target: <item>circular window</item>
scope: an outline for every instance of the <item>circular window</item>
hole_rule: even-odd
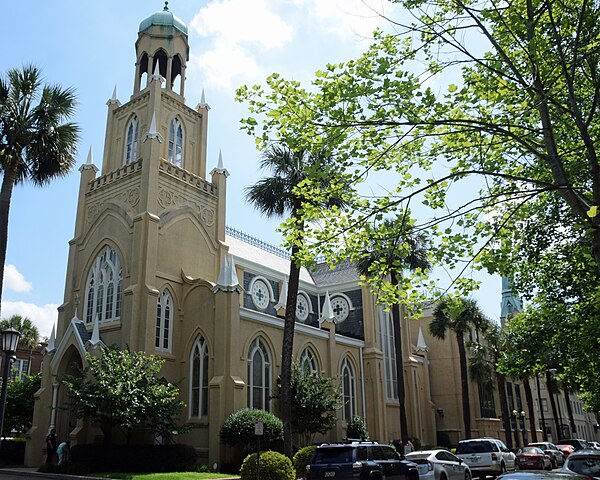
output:
[[[297,298],[296,313],[297,320],[304,321],[308,318],[309,313],[309,305],[307,300],[305,296],[300,293]]]
[[[251,290],[252,300],[255,306],[260,309],[263,310],[267,308],[269,304],[269,290],[266,283],[262,280],[259,279],[254,281],[253,285]]]
[[[342,322],[348,317],[350,309],[348,302],[344,297],[338,296],[331,299],[331,304],[333,312],[336,317],[337,322]]]

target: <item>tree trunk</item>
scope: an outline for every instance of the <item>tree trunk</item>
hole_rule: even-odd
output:
[[[397,390],[399,405],[400,429],[400,438],[403,448],[408,442],[408,432],[405,403],[405,389],[403,363],[402,337],[400,308],[398,304],[392,305],[392,315],[395,350],[396,372]],[[395,274],[392,271],[391,278],[391,283],[398,288],[398,282]]]
[[[300,269],[296,263],[295,258],[300,249],[296,244],[292,248],[285,315],[282,347],[281,370],[280,413],[284,429],[284,454],[291,459],[293,458],[293,451],[291,421],[291,376],[296,309]]]
[[[563,390],[564,392],[565,399],[567,411],[569,419],[569,423],[571,431],[571,438],[577,437],[577,430],[575,422],[571,404],[569,396],[569,389],[565,387]]]
[[[507,447],[513,450],[512,433],[510,415],[506,393],[506,379],[504,375],[497,373],[497,383],[500,401],[501,414],[505,432],[505,436]]]
[[[561,432],[559,418],[553,392],[554,391],[553,382],[550,372],[546,371],[546,380],[549,397],[551,405],[552,413],[553,413],[556,432],[557,438],[553,439],[555,444],[561,437]]]
[[[534,402],[531,387],[528,378],[524,378],[523,382],[528,410],[529,422],[529,426],[531,433],[531,442],[537,442],[537,434],[535,424],[535,419]],[[524,441],[525,444],[525,438]]]
[[[460,368],[461,384],[462,404],[465,439],[471,438],[471,417],[470,412],[468,374],[466,352],[464,341],[464,333],[461,331],[456,331],[456,337],[458,345]]]
[[[12,194],[16,174],[15,169],[12,165],[8,165],[4,172],[1,189],[0,190],[0,302],[2,297],[4,272],[8,238],[8,233],[9,213]]]

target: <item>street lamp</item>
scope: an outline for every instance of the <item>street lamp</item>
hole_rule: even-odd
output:
[[[19,331],[12,327],[9,328],[1,332],[1,345],[5,355],[5,360],[3,372],[2,387],[0,398],[0,447],[1,445],[2,433],[3,429],[5,408],[6,403],[7,387],[8,377],[10,372],[11,356],[17,349],[18,344],[21,334]]]
[[[524,411],[518,412],[516,409],[512,411],[512,415],[515,419],[515,433],[516,447],[519,448],[519,443],[518,432],[521,427],[520,424],[520,418],[522,422],[522,431],[523,443],[524,447],[526,443],[525,425],[525,417],[526,415]]]

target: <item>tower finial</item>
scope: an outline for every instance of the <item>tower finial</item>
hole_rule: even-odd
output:
[[[165,1],[165,5],[163,9],[164,11],[168,11],[169,10],[168,5],[168,1]]]

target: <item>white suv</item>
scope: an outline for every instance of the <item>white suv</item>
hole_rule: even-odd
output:
[[[471,470],[473,475],[482,479],[489,475],[497,476],[507,471],[516,469],[516,457],[514,453],[509,450],[501,440],[492,438],[479,438],[464,440],[459,442],[456,450],[456,456],[464,460]]]

